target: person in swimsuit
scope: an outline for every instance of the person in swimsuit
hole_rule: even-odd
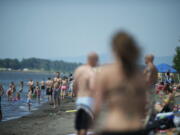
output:
[[[24,83],[23,81],[20,81],[19,86],[19,92],[21,93],[23,91]]]
[[[72,98],[74,95],[73,88],[73,84],[74,82],[72,76],[69,80],[69,84],[68,95],[69,96]]]
[[[14,82],[12,82],[11,81],[10,86],[14,95],[15,91],[16,93],[16,86]]]
[[[94,94],[92,90],[91,89],[93,85],[94,81],[95,74],[96,74],[93,68],[97,66],[98,60],[98,55],[95,53],[90,53],[87,60],[87,64],[81,66],[77,68],[74,74],[74,78],[73,89],[75,93],[76,97],[77,95],[76,104],[77,112],[75,118],[75,128],[77,132],[77,135],[86,135],[88,130],[91,126],[94,118],[93,111],[93,102],[94,104],[93,94]]]
[[[156,84],[158,79],[157,70],[153,62],[154,60],[154,56],[151,54],[145,56],[145,61],[146,67],[144,71],[144,73],[146,80],[147,84],[149,87],[154,89],[155,88],[155,84]]]
[[[53,80],[50,79],[52,78],[48,78],[48,80],[46,82],[46,86],[47,90],[46,88],[46,93],[48,97],[49,104],[52,104],[52,99],[53,85]]]
[[[149,90],[147,91],[148,99],[148,104],[147,108],[149,109],[148,114],[146,120],[146,124],[149,121],[150,117],[154,114],[155,98],[156,94],[155,87],[158,79],[157,70],[153,62],[154,60],[154,56],[151,54],[145,56],[145,61],[146,67],[144,71],[145,78],[146,82],[147,85]]]
[[[44,95],[45,87],[45,82],[42,80],[40,84],[41,84],[41,90],[43,91],[43,95]]]
[[[68,84],[67,79],[63,79],[62,81],[61,90],[61,100],[63,100],[66,94],[66,91],[68,87],[67,86],[67,82]]]
[[[3,117],[2,113],[1,102],[1,97],[3,96],[4,92],[4,90],[2,84],[0,84],[0,121],[1,121]]]
[[[9,87],[7,91],[6,92],[7,98],[8,96],[8,101],[12,101],[13,95],[13,90],[11,85],[9,85]]]
[[[33,94],[34,92],[34,83],[32,79],[31,78],[27,84],[29,87],[30,90],[31,88]]]
[[[56,72],[56,76],[53,81],[56,82],[61,83],[62,80],[60,76],[60,72]]]
[[[143,125],[145,124],[141,121],[144,119],[146,110],[145,108],[146,104],[146,90],[147,90],[143,74],[139,71],[138,60],[140,53],[139,49],[134,40],[132,36],[131,36],[125,32],[118,32],[113,36],[111,47],[116,61],[112,64],[106,65],[101,68],[101,72],[98,72],[96,76],[94,88],[93,87],[95,100],[94,107],[95,119],[97,119],[102,105],[105,104],[107,108],[107,112],[106,117],[104,122],[104,126],[102,130],[99,134],[102,135],[145,135]]]
[[[30,87],[27,95],[27,100],[28,108],[29,112],[31,110],[31,106],[32,94],[33,89],[34,88]]]
[[[39,82],[37,80],[36,84],[35,91],[38,102],[39,103],[40,103],[41,91],[40,87],[39,86]]]
[[[60,95],[59,82],[55,82],[54,85],[53,90],[54,104],[54,108],[61,106],[60,105]]]

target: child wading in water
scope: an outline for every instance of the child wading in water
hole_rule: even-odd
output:
[[[39,104],[40,102],[41,90],[39,86],[39,82],[36,82],[36,84],[35,91],[38,102]]]
[[[30,87],[30,88],[27,95],[27,101],[29,112],[31,110],[31,106],[32,94],[32,87]]]

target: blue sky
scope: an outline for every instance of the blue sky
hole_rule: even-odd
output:
[[[167,56],[173,56],[175,51],[174,52],[176,46],[180,45],[178,41],[180,38],[180,0],[102,0],[0,0],[0,58],[20,58],[18,59],[34,57],[53,59],[69,58],[74,57],[84,56],[89,52],[94,51],[104,55],[111,53],[109,47],[112,34],[118,30],[125,30],[134,35],[143,51],[143,54],[152,53],[158,57]]]

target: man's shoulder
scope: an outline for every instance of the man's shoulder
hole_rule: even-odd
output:
[[[82,65],[78,67],[75,72],[77,72],[85,70],[91,67],[87,65]]]

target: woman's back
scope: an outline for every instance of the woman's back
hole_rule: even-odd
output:
[[[115,64],[104,67],[104,71],[101,72],[101,81],[103,88],[104,101],[107,103],[108,114],[107,119],[106,129],[119,130],[129,130],[129,128],[133,130],[133,129],[142,128],[143,125],[142,120],[143,119],[145,114],[146,98],[146,90],[145,83],[143,79],[143,77],[140,72],[137,71],[137,72],[130,77],[127,77],[124,73],[123,69],[118,64]]]

